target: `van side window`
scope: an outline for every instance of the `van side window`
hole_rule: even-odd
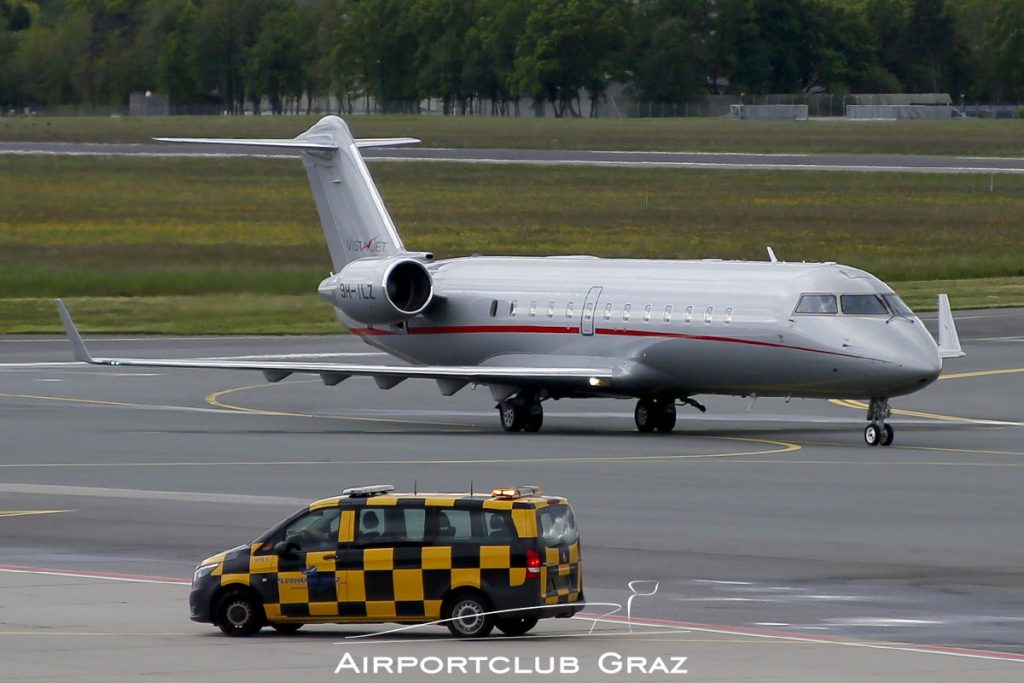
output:
[[[330,507],[311,511],[290,523],[284,530],[283,541],[296,544],[301,552],[321,550],[332,550],[337,548],[338,542],[340,522],[340,507]]]
[[[516,539],[516,532],[508,511],[474,510],[446,508],[438,510],[438,542],[442,545],[456,541],[492,542],[500,539],[506,541]]]
[[[426,508],[376,507],[367,507],[359,510],[355,540],[357,544],[383,545],[401,543],[423,543],[426,537]]]

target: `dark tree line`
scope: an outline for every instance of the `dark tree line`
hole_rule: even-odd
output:
[[[132,91],[157,89],[177,104],[211,104],[233,112],[267,103],[274,113],[310,105],[311,98],[332,94],[348,109],[360,98],[373,98],[384,111],[414,111],[426,97],[440,100],[446,113],[516,114],[521,97],[550,102],[558,116],[588,115],[613,81],[624,83],[642,102],[683,103],[707,93],[946,92],[982,101],[1020,101],[1024,92],[1024,0],[506,0],[0,0],[0,105],[8,107],[65,105],[123,106]]]

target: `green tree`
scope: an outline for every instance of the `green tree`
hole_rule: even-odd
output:
[[[247,54],[243,71],[248,99],[252,102],[254,111],[258,113],[261,100],[265,97],[269,99],[271,110],[274,114],[282,114],[284,110],[284,100],[288,97],[299,99],[306,83],[304,57],[300,34],[301,26],[294,4],[281,2],[275,9],[264,15],[258,38]]]
[[[987,61],[991,66],[991,96],[1002,101],[1015,100],[1019,102],[1024,96],[1024,0],[1001,0],[995,15],[985,31],[985,50]]]
[[[491,114],[512,114],[511,106],[514,101],[516,109],[514,113],[518,115],[518,105],[521,89],[515,73],[516,50],[519,39],[523,33],[533,0],[476,0],[477,14],[475,23],[466,33],[463,81],[468,92],[474,95],[491,101]]]
[[[542,100],[546,99],[552,103],[556,116],[581,116],[580,91],[586,87],[591,97],[591,115],[595,112],[595,103],[604,93],[621,52],[625,46],[625,6],[618,0],[538,0],[526,21],[526,29],[517,46],[516,74],[523,90]]]
[[[632,77],[633,90],[641,99],[655,102],[678,103],[686,102],[706,89],[711,71],[709,37],[711,17],[715,9],[713,0],[648,0],[634,5],[629,55]]]
[[[174,26],[169,33],[157,60],[157,82],[160,90],[168,96],[170,102],[177,104],[191,104],[202,100],[202,91],[197,83],[191,49],[194,27],[199,15],[199,10],[195,3],[189,0],[180,10]]]

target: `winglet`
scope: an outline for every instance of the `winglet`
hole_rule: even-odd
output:
[[[57,299],[56,304],[67,335],[72,345],[75,360],[88,363],[94,363],[94,360],[90,354],[71,317],[64,303],[61,299]]]
[[[938,318],[938,331],[939,335],[938,346],[940,357],[945,358],[962,357],[966,355],[962,350],[952,313],[948,297],[945,293],[939,293],[938,298],[939,313]]]
[[[774,251],[771,246],[766,246],[767,252],[770,262],[775,263],[779,262]]]

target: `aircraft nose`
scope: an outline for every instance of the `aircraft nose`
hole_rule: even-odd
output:
[[[941,359],[934,341],[926,331],[921,329],[925,333],[916,335],[914,343],[908,344],[901,356],[895,364],[894,372],[898,384],[910,391],[914,391],[934,382],[940,375],[942,368]]]

